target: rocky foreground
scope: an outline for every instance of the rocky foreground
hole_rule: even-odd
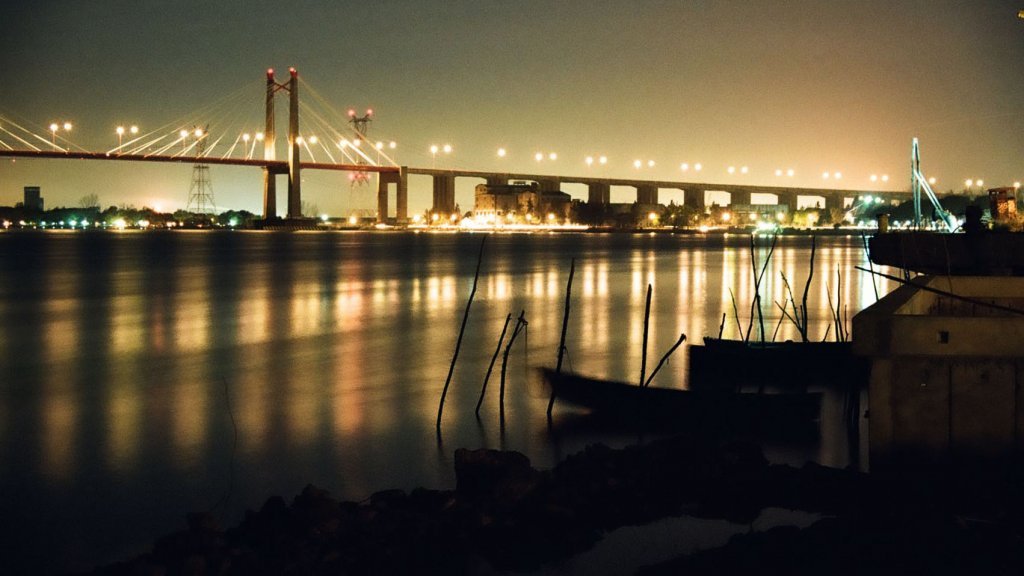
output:
[[[323,490],[308,485],[290,504],[280,497],[269,498],[259,511],[249,511],[238,526],[223,530],[210,515],[189,515],[187,529],[158,539],[151,552],[131,560],[94,570],[100,575],[313,574],[484,574],[505,570],[530,570],[574,555],[594,545],[605,532],[624,525],[641,524],[669,516],[688,515],[750,524],[766,506],[821,513],[825,518],[805,529],[783,527],[734,537],[722,548],[700,552],[641,570],[646,574],[907,574],[1024,574],[1024,527],[1020,494],[1007,486],[970,493],[945,485],[875,479],[863,474],[808,464],[801,468],[769,464],[757,447],[747,444],[716,444],[678,436],[616,451],[598,444],[570,457],[550,471],[537,471],[521,453],[462,449],[455,452],[456,490],[379,491],[366,502],[337,502]]]

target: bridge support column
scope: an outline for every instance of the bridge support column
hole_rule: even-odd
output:
[[[741,190],[733,190],[729,192],[730,194],[730,206],[737,205],[751,205],[751,194],[749,191]]]
[[[784,192],[780,192],[776,194],[777,198],[777,203],[780,205],[786,205],[789,212],[793,212],[797,209],[798,197],[797,193],[792,191],[786,191]]]
[[[277,217],[276,208],[276,174],[266,167],[263,170],[263,220],[269,220]]]
[[[273,70],[267,70],[267,79],[265,105],[264,160],[273,161],[277,158],[274,145],[275,133],[274,96],[277,88]],[[276,173],[272,172],[269,167],[264,167],[263,172],[263,220],[269,220],[277,217],[276,204]]]
[[[406,167],[401,167],[399,172],[387,172],[378,174],[378,210],[377,221],[382,224],[388,220],[388,198],[391,183],[396,185],[396,223],[403,224],[408,221],[408,204]]]
[[[606,205],[610,204],[610,185],[605,183],[593,183],[588,185],[588,204],[597,205]]]
[[[560,180],[556,179],[545,179],[538,181],[539,187],[541,193],[558,192],[560,191]]]
[[[844,197],[842,193],[832,193],[823,195],[825,199],[824,208],[827,211],[833,209],[833,208],[842,209],[844,202]]]
[[[301,185],[299,145],[298,141],[299,133],[299,121],[297,83],[297,71],[291,67],[288,89],[289,93],[289,118],[288,151],[289,182],[288,187],[288,211],[287,215],[289,219],[302,217],[301,208]]]
[[[433,176],[433,203],[432,212],[441,215],[441,217],[448,217],[455,212],[455,179],[454,175],[448,174],[441,174]]]
[[[646,185],[636,185],[637,193],[637,203],[644,205],[658,205],[658,194],[659,190],[656,186]]]
[[[399,172],[397,184],[396,201],[396,219],[399,224],[403,224],[407,223],[409,219],[408,212],[408,181],[407,166],[401,166]]]
[[[706,209],[705,191],[701,189],[683,189],[684,199],[684,204],[685,206],[694,208],[702,212]]]

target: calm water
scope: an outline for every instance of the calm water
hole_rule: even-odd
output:
[[[484,264],[446,408],[442,446],[433,433],[437,407],[470,288],[482,235],[417,233],[49,233],[0,234],[0,515],[4,523],[3,554],[17,568],[80,569],[143,551],[157,535],[182,527],[185,512],[214,508],[227,526],[273,493],[291,497],[308,482],[323,486],[342,499],[362,499],[378,489],[453,486],[452,451],[457,447],[501,447],[523,451],[542,468],[591,441],[627,442],[604,433],[564,433],[552,440],[544,416],[546,400],[529,367],[554,365],[570,258],[577,258],[568,341],[568,366],[587,374],[633,381],[639,374],[646,284],[654,284],[649,357],[652,365],[683,332],[692,341],[718,333],[722,312],[730,311],[724,336],[736,336],[729,289],[735,293],[744,327],[753,289],[748,237],[605,234],[487,234]],[[819,238],[815,276],[811,289],[812,333],[822,336],[829,321],[826,281],[835,299],[840,271],[842,300],[851,315],[877,298],[869,276],[852,268],[867,263],[860,237]],[[496,373],[480,423],[472,416],[482,379],[507,313],[525,310],[530,329],[518,340],[510,361],[504,434],[498,428]],[[782,272],[800,293],[807,274],[808,238],[780,238],[761,294],[782,302]],[[848,457],[842,435],[825,429],[818,442],[778,452],[779,457],[843,465]],[[685,386],[686,347],[659,374],[656,386]],[[794,338],[793,326],[783,323],[778,338]],[[772,331],[780,313],[768,311]],[[880,280],[880,295],[893,287]],[[556,409],[556,426],[566,415]]]

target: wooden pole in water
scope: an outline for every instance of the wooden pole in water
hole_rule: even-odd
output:
[[[686,339],[686,335],[682,333],[676,343],[671,347],[661,359],[656,367],[648,379],[644,384],[644,387],[648,387],[658,372],[669,357]]]
[[[646,372],[647,349],[648,341],[649,319],[653,287],[649,282],[646,301],[644,320],[643,340],[642,347],[642,360],[640,378],[639,383],[640,387],[644,387]]]
[[[565,343],[567,331],[567,326],[570,312],[571,290],[574,274],[574,267],[575,259],[573,258],[571,262],[570,272],[567,283],[564,310],[563,322],[556,368],[556,373],[560,373],[562,366],[565,349]],[[550,419],[555,399],[555,393],[553,385],[547,409],[547,415]]]
[[[491,360],[483,382],[479,399],[476,408],[475,413],[479,418],[479,412],[484,398],[487,385],[497,357],[500,352],[501,348],[511,317],[511,313],[509,313],[506,318],[497,346]]]
[[[527,324],[525,317],[525,310],[522,310],[512,334],[506,346],[503,357],[503,363],[501,373],[499,403],[500,422],[503,427],[504,424],[504,399],[506,375],[507,363],[511,348],[516,338],[520,332]]]
[[[471,305],[473,301],[477,287],[479,274],[486,237],[485,235],[481,242],[474,279],[471,291],[466,307],[455,349],[441,397],[436,422],[436,431],[440,433],[443,409],[445,399],[452,377],[461,345]]]

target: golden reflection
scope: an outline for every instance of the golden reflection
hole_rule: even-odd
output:
[[[46,300],[44,308],[44,344],[48,353],[48,362],[51,366],[56,362],[65,361],[73,357],[78,352],[77,348],[79,343],[79,312],[76,304],[78,300],[62,298],[60,299]]]
[[[582,267],[582,295],[584,299],[593,297],[595,293],[595,283],[594,279],[595,271],[594,265],[590,262],[585,262]]]
[[[255,373],[245,373],[242,378],[237,380],[238,386],[232,386],[231,393],[232,403],[237,407],[234,415],[238,424],[240,438],[245,439],[246,444],[256,446],[264,445],[267,433],[267,427],[270,420],[267,397],[266,379],[260,369]]]
[[[106,407],[106,433],[107,463],[110,468],[122,473],[133,471],[139,448],[141,415],[141,390],[136,387],[142,379],[133,362],[133,369],[119,374],[116,381],[110,383],[107,389]]]
[[[291,311],[290,318],[290,326],[289,335],[298,337],[314,334],[318,331],[320,315],[320,308],[319,287],[315,281],[298,284],[293,292],[290,307]]]
[[[199,382],[194,380],[190,382],[179,382],[171,391],[171,423],[178,461],[183,463],[188,461],[200,451],[207,427],[207,396],[205,392],[209,386],[216,385],[211,382]]]
[[[174,331],[174,339],[176,348],[180,351],[192,351],[205,349],[209,345],[210,311],[209,288],[206,274],[194,272],[181,274],[178,279],[178,286],[175,312]]]
[[[146,346],[146,336],[145,315],[143,299],[140,295],[119,295],[114,297],[111,303],[111,343],[112,351],[116,354],[127,354],[136,353]]]
[[[44,387],[48,389],[43,398],[41,417],[42,425],[41,467],[43,472],[50,480],[68,481],[75,466],[74,441],[76,437],[76,428],[78,417],[78,408],[70,390],[65,387],[58,388],[52,381]]]
[[[265,342],[269,340],[269,319],[271,303],[267,289],[254,283],[252,288],[242,292],[243,297],[239,303],[239,312],[237,337],[242,344],[249,344]]]

